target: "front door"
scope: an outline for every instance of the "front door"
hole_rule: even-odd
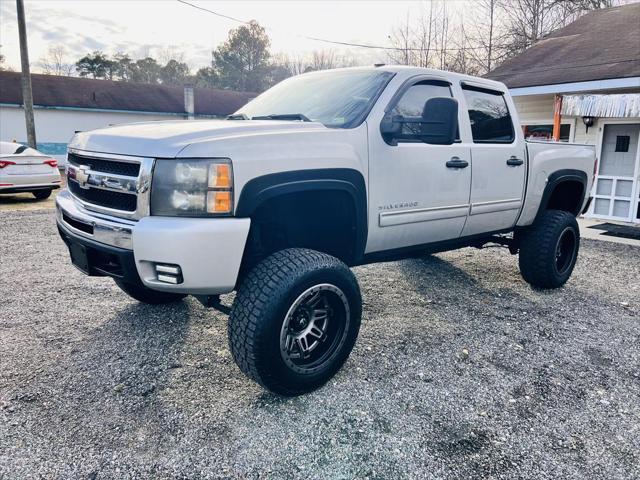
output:
[[[405,247],[458,238],[462,232],[469,208],[469,194],[471,182],[471,161],[469,144],[459,141],[451,145],[432,145],[413,140],[398,141],[397,145],[390,145],[382,138],[379,122],[370,122],[368,126],[370,159],[369,164],[369,234],[366,253]],[[427,100],[434,97],[452,97],[451,85],[441,80],[431,80],[421,76],[413,79],[401,88],[399,96],[391,101],[386,110],[393,114],[412,117],[421,116]]]
[[[474,144],[472,150],[472,182],[470,202],[470,213],[462,235],[467,236],[509,229],[514,226],[522,206],[526,175],[526,155],[524,142],[521,136],[516,134],[505,93],[464,84],[462,88],[467,106]]]
[[[639,154],[640,124],[605,124],[603,131],[599,171],[596,180],[594,200],[592,213],[594,217],[623,221],[640,223],[640,179]]]

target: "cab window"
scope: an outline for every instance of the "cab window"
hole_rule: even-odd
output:
[[[472,135],[474,143],[513,143],[515,135],[511,116],[509,112],[504,94],[496,91],[464,85],[463,90],[468,107],[468,112],[471,125]]]
[[[421,81],[411,86],[402,96],[394,107],[390,110],[391,115],[400,115],[404,117],[422,117],[423,111],[425,104],[430,98],[439,97],[453,97],[450,85],[446,82],[434,80]],[[419,133],[420,125],[405,124],[403,127],[403,133],[411,134]],[[459,132],[456,136],[456,140],[459,140]],[[401,140],[404,141],[419,141],[417,140]],[[413,129],[418,129],[418,131],[410,131]]]

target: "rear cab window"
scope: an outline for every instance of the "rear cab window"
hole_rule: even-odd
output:
[[[515,139],[515,132],[512,119],[507,104],[504,93],[483,88],[463,84],[462,88],[467,104],[473,139],[474,143],[512,143]]]

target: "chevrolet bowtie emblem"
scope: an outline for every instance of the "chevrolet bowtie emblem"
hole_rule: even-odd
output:
[[[89,174],[87,173],[90,169],[90,166],[81,165],[75,169],[75,179],[78,183],[81,188],[87,188],[87,183],[89,180]]]

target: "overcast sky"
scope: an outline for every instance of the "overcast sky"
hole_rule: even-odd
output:
[[[25,0],[30,58],[34,71],[38,71],[37,63],[51,45],[66,45],[72,61],[94,50],[103,50],[109,53],[128,52],[134,59],[149,54],[159,57],[162,50],[170,49],[184,53],[187,62],[193,69],[210,63],[212,49],[225,40],[230,29],[237,27],[238,23],[198,10],[173,0]],[[393,0],[381,1],[224,1],[190,0],[190,2],[226,15],[245,20],[255,19],[267,29],[272,41],[272,52],[302,53],[333,48],[343,54],[354,56],[365,64],[386,60],[385,52],[358,48],[341,48],[302,38],[302,36],[320,37],[345,42],[388,45],[388,36],[392,28],[406,18],[407,14],[417,15],[421,7],[420,1]],[[0,0],[0,43],[8,65],[17,71],[20,65],[15,0]],[[450,5],[461,13],[464,2],[451,0]]]

